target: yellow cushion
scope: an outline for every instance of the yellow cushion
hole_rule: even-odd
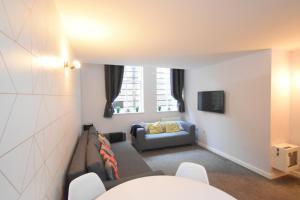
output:
[[[154,123],[149,123],[147,126],[148,130],[149,128],[149,133],[151,134],[155,134],[162,133],[163,131],[162,127],[161,126],[160,122],[156,122]]]
[[[177,132],[181,130],[178,124],[179,123],[173,122],[168,122],[170,123],[165,123],[165,132],[169,133],[172,132]]]

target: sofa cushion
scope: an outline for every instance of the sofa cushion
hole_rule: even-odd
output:
[[[165,133],[166,132],[175,132],[184,130],[180,122],[178,121],[161,121],[161,125]],[[174,127],[174,124],[176,124],[175,126],[177,125],[179,130],[175,131],[168,131],[166,130],[168,125],[169,127],[171,123]]]
[[[103,151],[110,156],[115,156],[114,152],[112,151],[110,146],[103,144],[101,144],[100,153],[101,155],[101,151]]]
[[[105,168],[107,176],[109,180],[116,180],[120,179],[117,165],[112,161],[109,159],[105,161]]]
[[[89,129],[89,133],[91,134],[98,135],[98,133],[95,127],[93,126],[92,125]]]
[[[98,134],[98,140],[100,144],[104,144],[110,147],[110,143],[108,139],[102,134]]]
[[[147,126],[150,134],[158,134],[164,132],[164,131],[160,123],[161,122],[156,122],[154,123],[149,123]]]
[[[152,171],[148,165],[147,165],[143,159],[133,147],[127,142],[120,142],[116,143],[112,143],[111,146],[117,160],[120,178],[131,176]]]
[[[104,181],[103,183],[106,189],[107,190],[108,190],[118,185],[131,180],[143,177],[152,176],[156,176],[163,175],[165,174],[161,171],[150,171],[145,173],[139,174],[135,174],[137,175],[125,177],[117,180],[112,180]]]
[[[74,179],[86,173],[86,148],[88,137],[88,132],[86,131],[84,131],[82,135],[79,138],[72,158],[66,175],[67,183],[68,184]]]
[[[152,134],[146,134],[145,137],[146,140],[153,140],[167,138],[173,138],[185,136],[189,135],[189,133],[185,131],[177,131],[179,132],[168,133]]]
[[[88,136],[88,144],[90,144],[90,143],[95,145],[96,146],[99,151],[101,146],[101,145],[98,139],[98,136],[92,133],[93,134],[89,133]]]
[[[99,150],[96,146],[93,140],[90,140],[87,146],[86,153],[86,163],[87,171],[96,173],[101,179],[102,181],[107,180],[107,177],[105,169],[104,162],[99,152]]]
[[[166,133],[170,133],[177,132],[183,130],[179,127],[178,123],[174,122],[168,122],[170,123],[166,123],[165,126],[165,131]]]

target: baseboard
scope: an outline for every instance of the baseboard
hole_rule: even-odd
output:
[[[290,172],[290,174],[298,178],[300,178],[300,171],[294,171]]]
[[[198,141],[198,145],[212,152],[229,160],[250,170],[265,177],[269,179],[273,179],[278,178],[278,176],[274,174],[267,172],[256,167],[250,164],[240,160],[219,150],[209,146],[206,144],[199,142]]]

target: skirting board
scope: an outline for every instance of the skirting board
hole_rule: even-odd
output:
[[[294,172],[290,172],[290,174],[298,178],[300,178],[300,171],[292,171]]]
[[[198,141],[198,145],[214,153],[231,161],[248,169],[269,179],[275,179],[280,177],[283,175],[278,175],[267,172],[256,167],[250,164],[240,160],[236,158],[221,151],[209,146],[206,144],[199,142]]]

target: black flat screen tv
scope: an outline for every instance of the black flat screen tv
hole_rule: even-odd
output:
[[[225,101],[225,95],[224,91],[200,91],[202,92],[198,92],[198,109],[199,111],[203,111],[219,113],[224,113],[225,111],[224,107]]]

